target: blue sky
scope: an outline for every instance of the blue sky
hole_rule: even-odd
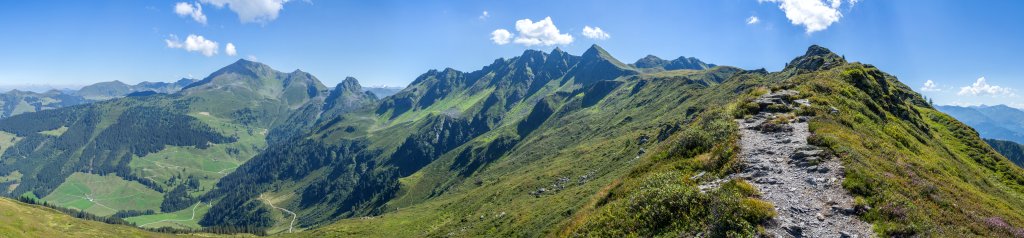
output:
[[[44,85],[70,86],[115,80],[131,83],[146,81],[172,81],[185,76],[200,78],[240,58],[251,58],[286,72],[299,69],[312,73],[331,86],[352,75],[366,85],[404,86],[429,69],[453,68],[466,71],[476,70],[500,57],[514,57],[526,49],[552,50],[555,46],[577,55],[596,42],[622,61],[631,62],[650,53],[666,59],[689,55],[711,63],[754,69],[778,70],[812,44],[820,44],[853,60],[876,65],[940,104],[1006,104],[1024,107],[1024,56],[1023,1],[827,0],[615,1],[411,1],[227,0],[171,1],[40,1],[8,2],[0,14],[0,86]],[[496,43],[492,33],[503,28],[512,36]],[[588,26],[606,33],[588,35],[582,31]],[[235,46],[236,54],[230,56],[226,50],[228,42]],[[520,24],[526,32],[517,31],[517,20],[531,20]],[[553,27],[543,20],[549,16]],[[759,20],[749,25],[751,16]]]

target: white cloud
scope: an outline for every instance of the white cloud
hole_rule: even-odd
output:
[[[248,55],[246,58],[247,60],[252,61],[258,61],[258,58],[256,56],[252,55]]]
[[[189,52],[198,52],[208,57],[212,56],[217,54],[219,50],[219,43],[209,40],[208,40],[201,36],[190,34],[184,41],[180,41],[176,35],[171,34],[170,39],[166,39],[165,41],[168,48],[174,48],[183,49]]]
[[[842,4],[842,0],[828,0],[828,5],[822,0],[758,0],[758,2],[765,2],[778,3],[780,9],[784,11],[788,19],[795,25],[803,25],[807,34],[827,29],[832,24],[838,21],[843,15],[838,11]],[[858,0],[848,0],[851,8]]]
[[[479,17],[480,20],[484,20],[488,18],[489,18],[489,12],[485,10],[485,11],[482,12],[482,13]]]
[[[1013,89],[1006,87],[999,86],[993,85],[988,84],[985,78],[981,77],[976,80],[976,82],[969,86],[961,87],[957,95],[961,96],[965,96],[969,95],[971,96],[986,95],[997,96],[1001,95],[1010,96],[1014,96]]]
[[[229,42],[225,46],[225,53],[229,56],[233,56],[237,55],[237,52],[234,44]]]
[[[582,34],[586,37],[591,39],[604,40],[610,38],[610,35],[598,27],[594,27],[592,28],[589,26],[585,26],[582,32]]]
[[[504,29],[497,29],[490,34],[492,35],[491,39],[494,43],[500,45],[504,45],[510,43],[511,40],[513,35],[508,30]]]
[[[277,18],[285,3],[289,2],[291,0],[201,0],[203,3],[210,4],[219,8],[226,6],[232,11],[239,15],[239,20],[243,23],[255,22],[256,23],[264,23],[275,20]]]
[[[751,16],[746,20],[746,24],[751,25],[756,24],[760,22],[759,18],[755,16]]]
[[[943,91],[931,80],[927,80],[924,84],[920,89],[921,91],[926,92],[934,92]]]
[[[188,16],[197,22],[205,25],[207,22],[207,18],[203,13],[201,4],[197,3],[195,5],[185,2],[178,2],[175,6],[174,10],[177,15],[184,17]]]
[[[545,46],[570,44],[573,40],[573,37],[568,34],[561,34],[549,16],[544,19],[536,22],[534,22],[530,19],[516,20],[515,27],[518,33],[513,42],[527,46],[543,45]]]

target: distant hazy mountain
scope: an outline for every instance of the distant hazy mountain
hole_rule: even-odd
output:
[[[376,97],[381,98],[382,98],[393,95],[397,93],[403,89],[403,87],[397,87],[377,86],[372,86],[368,87],[364,87],[363,89],[368,92],[373,93]]]
[[[695,70],[702,70],[712,68],[716,66],[715,64],[709,64],[704,62],[699,59],[692,57],[680,57],[671,61],[662,59],[653,55],[649,55],[638,60],[634,63],[630,65],[646,72],[668,71],[684,69]]]
[[[173,83],[161,82],[144,82],[134,85],[129,85],[119,81],[103,82],[86,86],[73,93],[86,99],[93,100],[105,100],[124,96],[136,92],[152,91],[158,93],[174,93],[197,81],[194,79],[183,78]]]
[[[43,93],[39,93],[28,91],[12,90],[5,93],[0,93],[0,118],[2,118],[23,113],[58,108],[85,103],[90,101],[79,96],[70,94],[61,91],[51,90]]]
[[[90,100],[104,100],[113,98],[128,94],[132,92],[130,86],[119,81],[112,81],[108,82],[102,82],[86,86],[76,91],[76,94]]]
[[[977,130],[982,138],[987,138],[1013,141],[1017,143],[1024,143],[1024,111],[1003,105],[997,105],[995,106],[972,106],[968,107],[954,106],[936,106],[937,109],[954,117]]]
[[[16,115],[23,113],[64,107],[128,96],[135,93],[141,93],[133,96],[145,95],[145,92],[170,94],[176,92],[198,80],[184,78],[172,83],[162,82],[144,82],[134,85],[128,85],[119,81],[103,82],[85,86],[78,90],[51,90],[40,93],[31,91],[15,90],[0,93],[0,118]]]

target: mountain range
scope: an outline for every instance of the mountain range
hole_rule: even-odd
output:
[[[381,97],[367,91],[352,77],[331,88],[304,71],[281,72],[258,62],[240,60],[174,92],[138,95],[15,115],[0,120],[0,183],[3,194],[126,220],[142,228],[221,229],[294,236],[424,237],[593,236],[602,237],[647,236],[756,236],[784,230],[796,235],[828,217],[849,215],[873,227],[868,232],[880,236],[1011,236],[1024,233],[1024,171],[983,141],[973,128],[935,109],[909,87],[872,65],[849,61],[821,46],[812,46],[777,72],[713,65],[685,56],[668,62],[652,55],[626,65],[596,44],[577,56],[557,48],[549,52],[527,50],[517,57],[501,58],[473,72],[450,69],[430,70],[393,95]],[[769,145],[769,141],[749,142],[744,129],[791,137],[794,123],[807,123],[806,149],[791,158],[833,161],[842,165],[842,177],[806,177],[793,183],[840,187],[852,204],[822,208],[783,205],[758,188],[790,184],[739,175],[761,169],[749,163],[743,145]],[[758,128],[740,128],[741,122],[765,120]],[[92,93],[126,92],[115,88]]]
[[[978,131],[982,138],[986,138],[1013,141],[1017,143],[1024,143],[1024,111],[1004,105],[986,106],[966,106],[968,107],[945,105],[947,106],[936,106],[937,109],[954,117]]]
[[[174,93],[197,80],[183,78],[173,83],[155,82],[144,82],[134,85],[128,85],[119,81],[103,82],[85,86],[78,90],[51,90],[40,93],[28,91],[11,90],[5,93],[0,93],[0,118],[7,117],[28,112],[33,112],[70,106],[128,96],[133,93],[145,92],[164,93]]]
[[[100,101],[129,96],[140,96],[158,93],[167,94],[172,94],[200,80],[183,78],[172,83],[160,82],[143,82],[133,85],[129,85],[118,81],[102,82],[85,86],[77,90],[70,89],[60,90],[51,89],[41,93],[29,91],[22,91],[15,89],[0,94],[0,118],[7,117],[28,112],[32,112]],[[377,86],[379,87],[367,87],[363,89],[379,97],[386,97],[396,93],[403,88],[395,87]]]

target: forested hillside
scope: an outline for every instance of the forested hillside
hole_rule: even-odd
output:
[[[984,141],[1003,156],[1010,160],[1014,163],[1019,166],[1024,167],[1024,145],[1022,145],[1012,141],[1007,141],[992,139],[985,139]]]

